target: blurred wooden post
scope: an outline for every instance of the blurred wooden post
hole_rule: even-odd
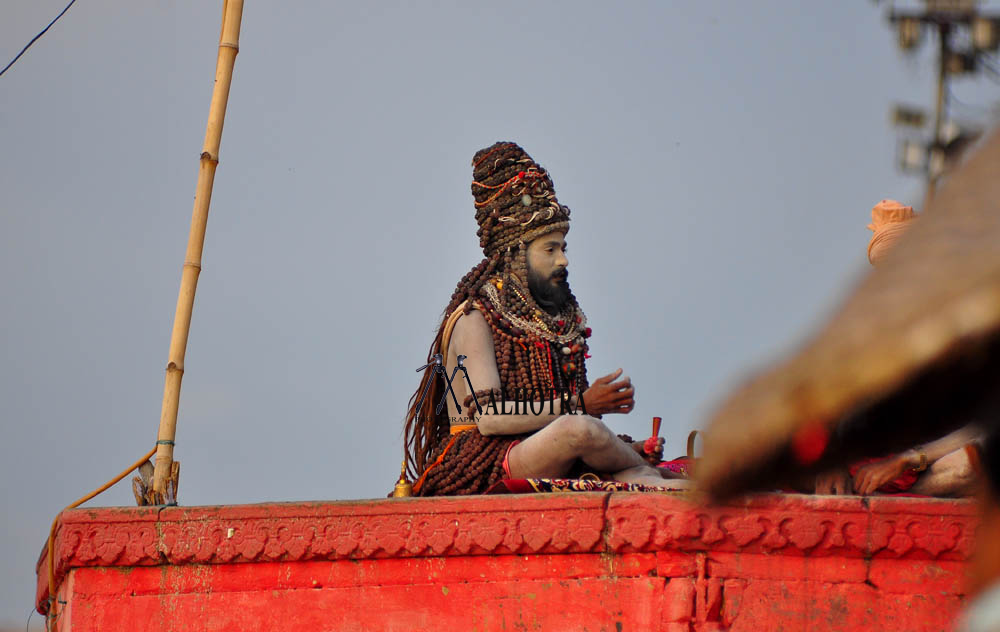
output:
[[[235,60],[239,47],[239,38],[244,0],[224,0],[223,12],[214,88],[212,96],[199,172],[190,231],[172,332],[158,435],[152,490],[147,492],[150,504],[165,504],[168,479],[177,471],[173,461],[173,452],[181,384],[184,368],[184,361],[194,300],[201,264],[205,233],[221,138]]]

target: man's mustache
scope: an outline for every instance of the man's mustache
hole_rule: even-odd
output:
[[[564,269],[555,272],[550,275],[550,279],[564,281],[568,279],[568,271]]]

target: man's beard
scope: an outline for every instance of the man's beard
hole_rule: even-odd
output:
[[[569,302],[571,294],[567,280],[568,276],[568,271],[564,269],[555,272],[548,276],[543,276],[535,271],[528,265],[528,287],[533,297],[540,307],[552,316],[561,312]]]

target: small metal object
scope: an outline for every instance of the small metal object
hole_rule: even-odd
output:
[[[400,477],[395,485],[391,496],[397,498],[402,497],[408,497],[412,496],[412,484],[406,477],[406,461],[404,458],[401,468]]]

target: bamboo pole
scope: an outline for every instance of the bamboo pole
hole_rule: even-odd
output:
[[[165,379],[164,393],[157,439],[157,449],[150,503],[164,504],[167,485],[173,465],[173,452],[182,376],[184,371],[184,361],[196,289],[200,271],[203,246],[221,138],[235,60],[239,47],[239,38],[244,0],[224,0],[222,21],[215,79],[200,164],[190,231],[174,320]]]

